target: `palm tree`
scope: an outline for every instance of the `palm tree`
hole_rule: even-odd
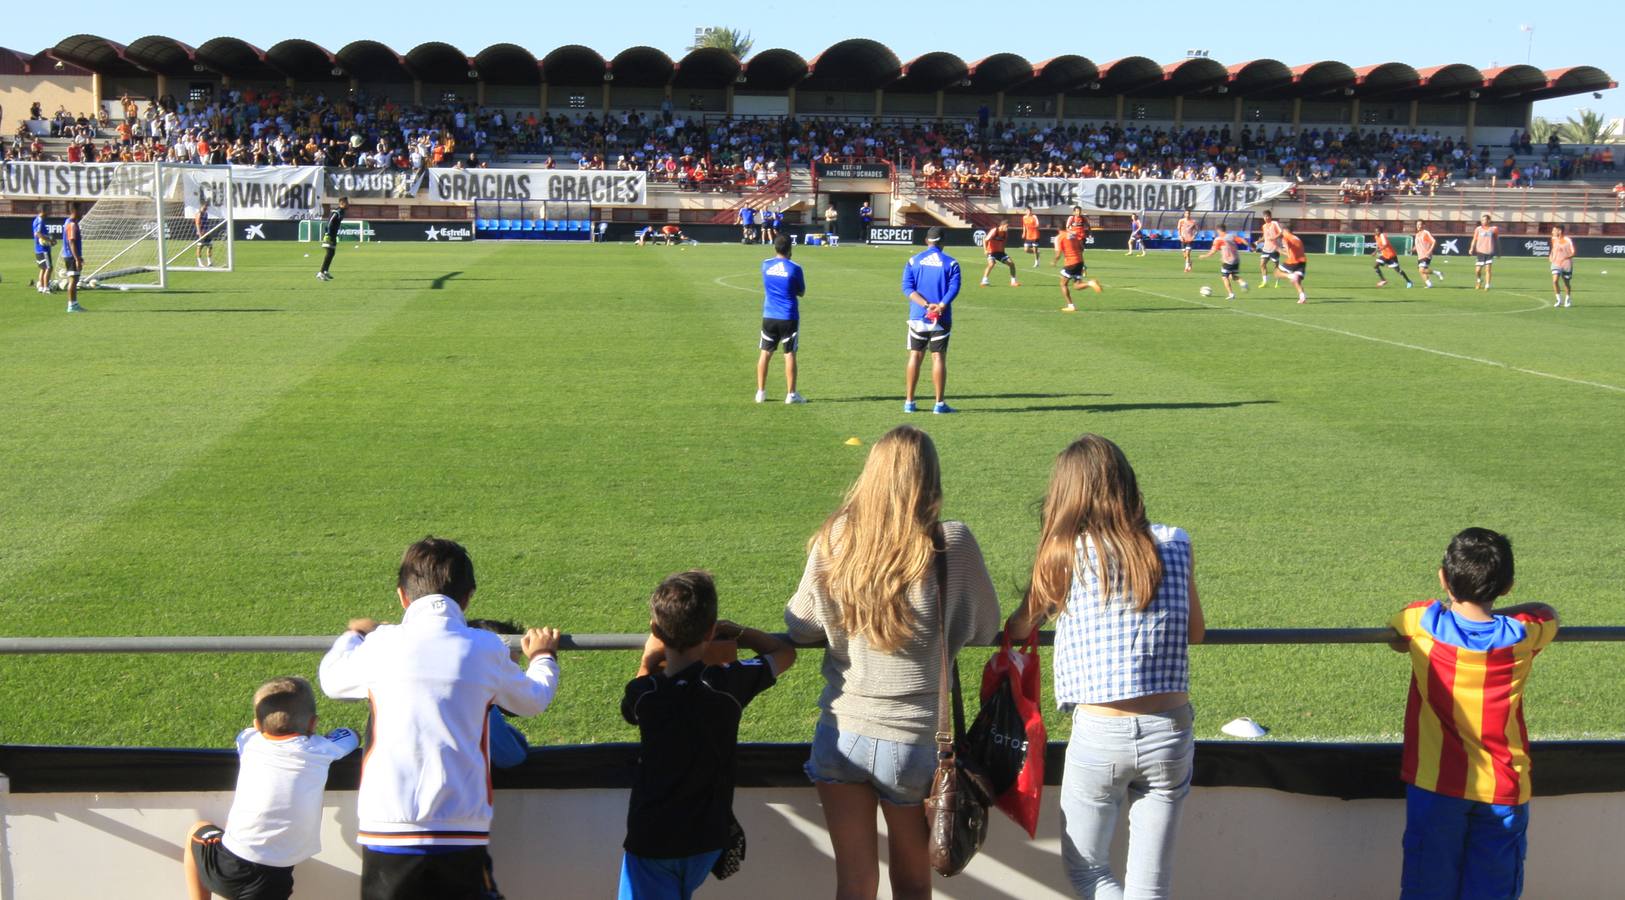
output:
[[[1617,123],[1608,122],[1602,114],[1582,108],[1578,117],[1570,117],[1560,128],[1560,135],[1566,142],[1582,144],[1596,144],[1610,142],[1614,138],[1618,127]]]
[[[1543,117],[1534,117],[1528,130],[1529,139],[1532,144],[1544,145],[1552,134],[1559,130],[1558,126]]]
[[[723,26],[714,26],[697,33],[693,45],[686,49],[691,51],[706,48],[718,48],[728,51],[738,59],[744,59],[754,44],[749,32]]]

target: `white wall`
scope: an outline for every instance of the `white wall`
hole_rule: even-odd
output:
[[[1198,788],[1188,802],[1177,850],[1175,896],[1220,900],[1231,898],[1358,900],[1396,896],[1404,809],[1401,801],[1342,801],[1243,788]],[[9,899],[173,898],[181,893],[180,854],[186,828],[197,817],[222,821],[231,800],[227,792],[179,794],[0,794],[0,896]],[[499,883],[510,900],[535,897],[601,898],[614,895],[624,828],[625,790],[500,791],[492,851]],[[706,897],[827,897],[833,893],[833,859],[814,791],[799,789],[741,789],[734,805],[748,836],[748,858],[739,876],[701,889]],[[1526,898],[1596,898],[1621,896],[1609,861],[1618,850],[1617,825],[1625,811],[1625,794],[1598,794],[1536,799],[1533,807]],[[1035,900],[1070,896],[1061,867],[1057,790],[1047,790],[1038,839],[1030,842],[1011,822],[996,814],[989,843],[966,872],[951,879],[937,878],[937,896],[946,900]],[[324,813],[323,853],[296,868],[296,898],[355,897],[359,867],[353,792],[333,792]]]

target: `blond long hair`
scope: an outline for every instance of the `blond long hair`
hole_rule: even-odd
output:
[[[1103,571],[1096,572],[1108,597],[1121,594],[1138,609],[1144,609],[1153,599],[1163,576],[1162,562],[1153,538],[1134,471],[1119,447],[1101,435],[1084,434],[1058,455],[1044,500],[1041,529],[1027,601],[1028,617],[1038,622],[1064,611],[1078,557],[1077,540],[1086,534],[1095,544],[1096,556]]]
[[[939,460],[932,440],[922,430],[904,425],[887,432],[870,450],[864,469],[848,491],[841,507],[827,519],[809,543],[809,552],[823,554],[822,586],[839,607],[841,627],[849,634],[863,636],[874,649],[893,653],[912,636],[915,623],[908,597],[909,587],[923,578],[934,557],[932,537],[941,509],[942,496]]]

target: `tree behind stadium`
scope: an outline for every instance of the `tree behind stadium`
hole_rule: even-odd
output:
[[[697,33],[693,45],[686,49],[691,51],[706,48],[718,48],[730,52],[738,59],[744,59],[754,44],[749,32],[723,26],[706,27],[702,32]]]

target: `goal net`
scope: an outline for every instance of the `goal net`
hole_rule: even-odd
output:
[[[94,287],[111,282],[122,288],[164,288],[171,271],[232,271],[234,260],[232,234],[232,185],[229,167],[181,166],[154,164],[118,164],[95,201],[81,201],[80,229],[85,267],[81,274],[81,286]]]

